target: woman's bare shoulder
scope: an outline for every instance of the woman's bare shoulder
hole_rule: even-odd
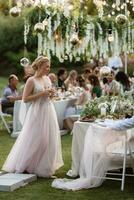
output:
[[[26,82],[26,86],[29,87],[30,86],[31,87],[32,86],[33,88],[34,84],[34,79],[35,79],[33,75],[31,78],[30,76]]]
[[[34,77],[34,76],[30,77],[29,77],[27,81],[29,83],[33,83],[35,78]]]

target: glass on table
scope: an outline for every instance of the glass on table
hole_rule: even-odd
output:
[[[62,92],[62,88],[58,88],[57,92],[58,96],[61,100],[64,99],[65,96],[63,90]]]

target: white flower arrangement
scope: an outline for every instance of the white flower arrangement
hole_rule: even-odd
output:
[[[129,92],[129,97],[127,96],[103,96],[99,98],[95,98],[93,101],[89,101],[89,102],[86,106],[82,113],[82,116],[87,116],[87,117],[91,116],[95,116],[97,118],[106,118],[115,119],[126,118],[130,117],[134,115],[134,101]]]

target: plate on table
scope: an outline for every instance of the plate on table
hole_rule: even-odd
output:
[[[92,119],[88,118],[90,119],[86,118],[85,119],[81,119],[78,121],[85,122],[94,122],[95,120],[96,119]]]
[[[51,100],[55,101],[59,101],[61,99],[58,97],[53,97],[53,99]]]

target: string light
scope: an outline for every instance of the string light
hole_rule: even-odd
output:
[[[69,5],[68,9],[71,11],[71,9],[72,11],[74,7],[72,6],[74,5]]]
[[[121,9],[124,9],[124,5],[121,5]]]
[[[117,11],[120,11],[120,7],[117,7]]]
[[[116,4],[112,4],[112,8],[115,8],[116,6]]]
[[[59,39],[59,35],[57,33],[55,36],[55,40],[58,40]]]
[[[48,24],[48,22],[45,18],[42,22],[44,26],[47,26]]]
[[[133,12],[134,10],[134,1],[132,0],[123,0],[123,2],[115,0],[112,4],[108,3],[108,0],[107,1],[105,0],[106,1],[102,0],[95,0],[93,1],[96,6],[98,11],[98,15],[102,17],[104,14],[105,16],[105,12],[104,8],[106,7],[106,10],[108,10],[112,8],[111,13],[112,15],[119,14],[123,13],[124,14],[127,16],[131,15],[130,14],[130,8]],[[112,17],[110,16],[109,15],[108,13],[108,16],[109,17]],[[122,11],[121,12],[121,13],[118,12]]]
[[[107,4],[106,1],[103,1],[103,5],[105,6]]]
[[[19,7],[15,6],[16,7],[12,7],[10,10],[10,15],[14,17],[18,17],[20,15],[21,11],[21,9]]]
[[[115,15],[115,13],[116,12],[112,11],[112,15]]]
[[[114,37],[112,31],[112,29],[108,29],[108,40],[109,42],[113,42],[114,41]]]
[[[108,37],[108,41],[111,42],[115,41],[114,40],[114,39],[113,35],[109,35]]]

